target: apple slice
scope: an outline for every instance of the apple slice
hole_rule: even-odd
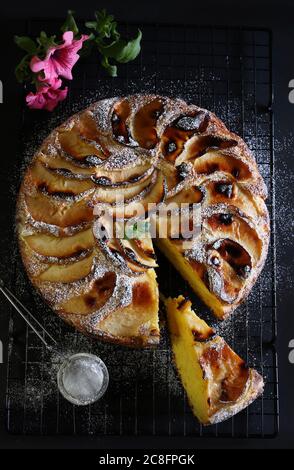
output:
[[[150,236],[146,236],[141,238],[136,238],[132,240],[135,245],[137,250],[142,258],[152,259],[156,260],[156,256],[154,250],[152,239]]]
[[[122,218],[129,219],[133,217],[140,217],[147,216],[148,208],[148,204],[156,205],[163,201],[166,193],[166,189],[165,178],[163,174],[157,170],[156,171],[153,176],[154,176],[152,184],[146,188],[146,190],[141,192],[140,196],[135,199],[125,201],[125,206],[113,206],[112,210],[114,215],[118,218]]]
[[[209,151],[209,152],[198,158],[194,160],[194,169],[197,174],[211,174],[217,172],[222,172],[230,174],[236,178],[238,178],[238,181],[243,181],[252,178],[252,174],[247,164],[243,161],[238,158],[224,152],[218,151]]]
[[[106,203],[111,204],[115,203],[118,199],[123,200],[124,203],[131,199],[132,200],[135,198],[139,197],[141,193],[143,193],[146,188],[151,186],[157,175],[156,169],[152,172],[145,180],[138,183],[134,184],[129,187],[121,186],[123,187],[98,187],[95,192],[95,196],[94,198],[96,203]]]
[[[71,226],[75,226],[83,223],[92,221],[93,217],[93,210],[89,204],[90,198],[88,197],[76,202],[69,204],[69,202],[52,198],[41,192],[36,192],[33,194],[26,194],[25,199],[28,211],[34,220],[61,227],[63,228]]]
[[[42,162],[45,166],[47,168],[53,171],[58,171],[63,172],[65,176],[68,175],[71,177],[80,177],[89,178],[95,174],[95,168],[77,166],[75,163],[79,163],[77,162],[71,161],[66,158],[57,155],[55,156],[50,156],[42,154],[38,154],[38,160]]]
[[[113,272],[106,272],[102,278],[96,279],[92,285],[91,289],[84,293],[73,297],[68,300],[60,305],[59,307],[63,313],[69,314],[86,315],[94,312],[98,310],[106,303],[113,293],[116,283],[116,274]]]
[[[154,169],[149,163],[140,167],[136,167],[128,169],[123,169],[119,171],[109,171],[103,170],[97,171],[95,176],[92,177],[92,179],[95,183],[98,186],[106,188],[132,187],[137,184],[143,182],[153,173]]]
[[[230,259],[236,258],[235,262],[237,266],[241,263],[246,264],[242,255],[243,250],[247,249],[250,253],[254,264],[256,264],[261,257],[263,248],[263,243],[258,234],[258,232],[251,224],[249,220],[240,216],[235,208],[228,206],[228,212],[220,213],[222,212],[217,212],[203,220],[203,227],[211,232],[215,238],[227,238],[238,245],[240,245],[240,249],[233,250],[233,245],[228,243],[228,252],[232,252]]]
[[[176,158],[175,165],[177,166],[184,162],[188,160],[197,158],[212,150],[222,150],[230,148],[235,146],[239,143],[236,140],[218,136],[216,135],[210,134],[208,135],[197,135],[192,137],[187,143],[183,152]]]
[[[29,170],[26,177],[31,178],[35,186],[39,189],[44,190],[47,194],[54,195],[74,196],[94,188],[95,187],[94,183],[90,179],[86,180],[81,180],[73,178],[67,178],[57,173],[52,172],[48,169],[40,162],[37,160]]]
[[[132,262],[129,258],[127,258],[119,239],[113,238],[103,240],[98,240],[98,244],[102,250],[105,254],[107,256],[114,262],[114,264],[118,266],[129,275],[137,275],[145,272],[147,268],[144,267]]]
[[[134,240],[120,239],[119,242],[122,248],[124,254],[128,261],[140,267],[140,268],[147,269],[157,267],[156,259],[153,256],[149,258],[145,256],[142,256],[136,245],[136,243],[134,243]]]
[[[95,141],[100,142],[101,135],[99,129],[98,129],[94,118],[92,113],[88,110],[86,110],[79,115],[79,119],[77,123],[74,127],[79,133],[87,138],[87,139]]]
[[[179,182],[179,177],[178,170],[174,165],[174,164],[168,161],[161,158],[159,161],[157,166],[164,175],[166,180],[167,190],[168,191],[172,190]]]
[[[68,237],[55,237],[55,236],[43,233],[36,233],[32,235],[24,236],[24,240],[32,250],[43,256],[63,258],[74,256],[85,250],[88,250],[94,246],[95,242],[92,229],[88,229]]]
[[[114,137],[117,141],[126,145],[135,145],[131,138],[129,129],[127,123],[127,121],[131,113],[131,108],[128,99],[123,99],[115,103],[111,120],[112,122],[112,129]]]
[[[170,196],[167,193],[166,199],[166,203],[177,203],[175,204],[187,203],[192,204],[201,202],[203,198],[203,193],[199,187],[194,185],[190,187],[184,187],[180,188],[180,190],[174,194],[174,192],[172,192]]]
[[[162,99],[156,98],[145,105],[143,105],[135,115],[132,121],[131,129],[131,133],[135,141],[139,143],[142,148],[151,149],[155,147],[159,139],[158,138],[156,129],[156,125],[158,118],[162,112],[164,105]]]
[[[54,282],[69,283],[83,278],[87,276],[91,271],[92,266],[94,257],[94,252],[91,255],[79,261],[69,264],[62,265],[58,264],[52,265],[36,277],[37,280],[42,281]]]
[[[104,214],[95,221],[94,228],[95,236],[98,244],[104,253],[114,261],[114,263],[131,273],[139,274],[145,271],[154,263],[154,259],[146,259],[146,265],[140,262],[139,255],[137,256],[135,245],[132,248],[132,253],[134,250],[134,256],[128,253],[129,247],[129,241],[120,238],[116,238],[115,227],[109,214]]]
[[[171,125],[166,128],[161,137],[161,152],[166,159],[171,162],[175,162],[178,156],[181,154],[184,149],[185,143],[195,134],[204,132],[207,127],[209,120],[209,115],[202,110],[191,115],[183,115],[178,117]]]
[[[59,141],[63,150],[70,155],[78,160],[82,160],[86,157],[90,155],[94,155],[98,157],[102,160],[104,160],[109,157],[104,152],[101,145],[95,141],[86,138],[81,135],[72,129],[73,130],[61,131],[59,133]]]

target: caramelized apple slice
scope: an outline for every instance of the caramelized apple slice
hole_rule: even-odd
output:
[[[81,113],[78,120],[77,127],[80,134],[84,136],[88,139],[94,141],[100,142],[100,138],[101,136],[92,113],[88,110]]]
[[[96,141],[90,140],[73,130],[65,131],[59,133],[59,141],[61,145],[63,150],[74,158],[83,160],[86,156],[93,155],[99,157],[99,159],[104,160],[107,158],[100,144],[99,145]]]
[[[42,162],[46,167],[52,171],[55,171],[65,176],[74,177],[83,177],[85,178],[90,177],[95,174],[94,168],[89,168],[78,166],[74,163],[63,157],[57,155],[53,157],[42,154],[38,155],[38,160]]]
[[[127,168],[116,171],[107,171],[104,169],[98,170],[93,178],[92,178],[96,185],[107,188],[124,187],[130,187],[136,184],[144,182],[151,175],[154,170],[154,168],[147,163],[147,164],[140,167]]]
[[[58,264],[52,265],[36,277],[37,280],[42,281],[69,283],[86,277],[91,271],[92,266],[94,257],[93,253],[89,256],[79,261],[70,264],[62,265]]]
[[[143,105],[135,115],[132,122],[131,132],[133,137],[135,141],[137,141],[142,148],[150,149],[155,147],[159,139],[158,138],[156,130],[156,124],[159,116],[163,110],[163,103],[161,99],[157,98],[150,102],[145,105]]]
[[[140,274],[146,271],[147,269],[146,267],[132,261],[127,257],[122,244],[119,239],[113,238],[107,239],[99,239],[98,243],[100,247],[103,251],[114,263],[116,265],[123,269],[126,273],[131,274]]]
[[[92,229],[88,229],[78,233],[69,237],[56,237],[52,235],[41,233],[37,233],[23,237],[25,241],[32,250],[43,256],[63,258],[74,256],[85,250],[88,250],[94,246],[94,239]]]
[[[103,188],[98,186],[97,190],[95,192],[95,202],[97,203],[101,202],[111,204],[115,203],[119,199],[123,199],[123,203],[127,203],[128,200],[132,200],[137,197],[146,190],[147,186],[151,188],[157,176],[156,170],[153,171],[147,178],[140,182],[132,185],[128,187],[123,186],[115,187],[107,187]]]
[[[187,143],[183,152],[176,158],[175,165],[177,166],[186,161],[197,158],[212,150],[222,150],[230,148],[235,146],[239,143],[236,140],[218,136],[216,135],[196,135],[190,139]]]
[[[125,256],[131,263],[139,266],[139,267],[147,269],[158,266],[153,256],[149,258],[142,256],[135,243],[134,240],[120,239],[119,242],[122,248],[123,252]]]
[[[171,190],[180,182],[178,173],[177,169],[174,165],[166,160],[162,159],[160,159],[157,166],[164,175],[166,181],[167,191]]]
[[[218,204],[233,204],[235,208],[241,209],[241,211],[254,219],[259,217],[267,224],[267,217],[265,205],[261,198],[252,198],[252,194],[246,187],[246,183],[242,184],[236,182],[235,178],[229,175],[220,177],[217,181],[208,178],[200,183],[205,190],[205,198],[203,202],[203,208]]]
[[[246,180],[252,177],[252,175],[246,163],[235,157],[231,155],[220,152],[211,151],[198,158],[194,162],[194,168],[197,174],[211,174],[217,172],[221,172],[228,173],[238,179],[238,181]]]
[[[203,221],[203,226],[207,228],[212,232],[214,237],[222,239],[227,238],[231,240],[230,248],[233,252],[233,244],[236,244],[235,257],[240,258],[242,251],[246,249],[241,247],[246,247],[253,259],[254,264],[257,263],[261,256],[262,248],[262,242],[258,235],[257,231],[252,227],[248,221],[240,216],[232,210],[228,209],[228,212],[222,213],[216,213]],[[238,244],[239,248],[236,248]]]
[[[107,301],[111,296],[114,290],[116,282],[116,274],[113,272],[106,272],[102,278],[96,279],[92,285],[91,289],[87,292],[73,297],[59,305],[63,313],[69,314],[86,315],[94,312],[100,309]]]
[[[31,178],[38,189],[43,190],[47,193],[52,195],[57,194],[57,195],[62,194],[66,196],[74,196],[91,189],[95,187],[94,182],[90,180],[82,180],[71,178],[67,178],[63,176],[46,169],[42,163],[36,161],[32,167],[29,170],[27,177]]]
[[[131,108],[128,99],[124,99],[117,102],[114,106],[112,117],[111,122],[112,120],[112,128],[114,137],[117,141],[126,145],[135,145],[131,138],[129,129],[126,122],[129,117],[131,113]]]
[[[220,338],[216,336],[216,339],[211,342],[211,345],[204,348],[203,353],[199,359],[199,362],[205,377],[209,377],[219,386],[214,389],[212,387],[210,391],[211,409],[211,414],[219,408],[221,403],[233,403],[238,401],[242,396],[246,390],[246,386],[249,380],[250,375],[250,371],[243,360]],[[215,347],[215,342],[220,343],[219,347]]]
[[[107,256],[108,255],[117,264],[123,267],[128,267],[133,273],[140,273],[145,271],[154,265],[154,258],[147,258],[139,255],[139,251],[136,247],[136,245],[132,243],[133,241],[129,241],[122,238],[117,238],[116,227],[108,213],[104,214],[95,221],[94,230],[95,236],[98,244]],[[124,230],[120,235],[124,237]],[[122,226],[123,230],[124,226]]]
[[[154,174],[155,178],[153,179],[155,180],[145,191],[141,193],[141,197],[137,198],[133,200],[125,201],[125,205],[123,207],[117,206],[113,207],[113,213],[116,217],[121,218],[129,219],[133,217],[141,217],[148,212],[148,204],[152,204],[155,206],[163,201],[166,192],[166,188],[164,175],[156,170]]]
[[[195,134],[204,132],[208,124],[209,116],[206,112],[201,111],[192,115],[185,115],[178,118],[168,127],[165,130],[161,137],[161,151],[164,157],[170,162],[174,162],[182,152],[187,141]]]
[[[174,203],[178,204],[185,203],[194,204],[199,203],[202,201],[203,197],[203,193],[199,187],[197,186],[192,186],[190,187],[184,187],[177,192],[175,193],[177,194],[170,193],[172,194],[171,196],[167,195],[166,199],[166,203]]]
[[[37,191],[34,195],[26,194],[25,199],[28,210],[34,220],[57,226],[64,228],[70,226],[78,225],[86,222],[90,222],[93,218],[93,210],[89,205],[89,197],[85,198],[80,201],[69,204],[69,201],[60,201]]]
[[[137,251],[139,252],[141,257],[156,260],[156,256],[154,250],[152,239],[151,237],[146,234],[147,235],[141,238],[136,238],[132,240],[133,242],[136,246]]]
[[[207,280],[210,291],[222,301],[228,304],[234,303],[238,298],[244,286],[244,278],[238,275],[235,268],[227,261],[231,259],[231,255],[226,255],[222,256],[218,250],[217,251],[212,244],[207,253],[208,262],[207,273]],[[223,245],[222,249],[224,249]]]

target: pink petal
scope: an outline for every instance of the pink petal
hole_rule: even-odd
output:
[[[45,82],[49,84],[53,84],[55,79],[57,79],[59,75],[69,80],[72,80],[72,68],[78,60],[79,56],[77,53],[82,47],[84,41],[88,39],[89,35],[82,35],[80,39],[76,40],[73,39],[74,36],[72,31],[68,31],[63,34],[63,44],[49,48],[46,57],[43,61],[36,56],[31,59],[30,68],[35,73],[43,72],[44,78],[41,74],[38,78],[40,82]]]
[[[30,67],[33,72],[36,73],[43,71],[43,78],[40,74],[38,78],[40,82],[41,81],[45,81],[50,83],[51,82],[55,80],[58,76],[56,72],[51,58],[47,59],[46,59],[42,61],[35,56],[31,60]]]
[[[33,56],[30,62],[30,66],[31,70],[35,73],[37,73],[44,69],[44,61],[40,60],[37,56]]]
[[[55,51],[51,58],[55,71],[57,75],[70,80],[72,79],[72,69],[75,64],[79,59],[80,57],[76,52],[81,49],[84,41],[88,39],[88,35],[84,35],[78,40],[74,40],[71,44],[59,46]]]
[[[27,95],[26,100],[28,107],[32,109],[44,109],[49,111],[53,111],[59,102],[64,100],[67,97],[68,89],[66,86],[64,89],[56,88],[44,85],[39,87],[38,91],[34,94],[31,92]],[[61,80],[57,80],[54,86],[61,85]]]
[[[38,93],[34,94],[31,92],[27,95],[26,100],[27,104],[29,108],[34,109],[43,109],[46,104],[46,101],[42,93]]]
[[[68,88],[66,86],[65,89],[61,90],[51,91],[48,92],[46,98],[46,105],[44,109],[45,109],[49,111],[53,111],[59,102],[64,100],[66,97],[68,92]]]
[[[66,50],[63,51],[59,51],[59,54],[57,58],[52,58],[52,62],[56,73],[57,73],[57,75],[69,80],[72,80],[72,69],[75,64],[78,60],[80,55],[76,54],[68,54]]]
[[[72,43],[74,35],[72,31],[67,31],[63,34],[63,38],[64,42],[63,46],[65,46]]]
[[[57,78],[55,78],[50,81],[45,81],[45,79],[43,79],[36,84],[37,90],[38,92],[45,93],[50,89],[56,90],[60,88],[62,84],[62,80]]]

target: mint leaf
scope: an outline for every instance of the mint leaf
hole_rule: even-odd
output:
[[[30,38],[25,36],[15,36],[14,39],[16,45],[28,53],[33,55],[37,53],[37,46],[35,42]]]
[[[101,64],[106,70],[111,77],[117,77],[117,66],[115,65],[110,64],[107,57],[103,56],[105,57],[102,57]]]
[[[21,83],[31,78],[30,62],[31,54],[26,54],[17,66],[15,70],[15,75],[18,82]]]
[[[76,36],[79,32],[79,30],[74,17],[75,12],[71,10],[68,10],[67,17],[63,25],[62,24],[61,31],[63,32],[72,31]]]

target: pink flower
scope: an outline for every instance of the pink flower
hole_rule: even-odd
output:
[[[64,43],[58,46],[50,47],[44,60],[42,60],[35,56],[31,59],[30,67],[33,72],[36,73],[43,71],[44,77],[39,77],[39,81],[45,81],[50,83],[59,76],[69,80],[72,80],[72,68],[78,60],[80,56],[76,53],[82,48],[84,41],[88,39],[88,35],[82,35],[80,39],[76,40],[74,39],[74,35],[72,31],[68,31],[63,34],[63,39]]]
[[[44,109],[49,111],[53,111],[59,102],[64,100],[66,97],[68,92],[68,88],[61,89],[62,81],[55,78],[50,85],[48,84],[39,84],[37,87],[37,91],[35,94],[31,92],[26,96],[26,101],[29,108],[34,109]]]

